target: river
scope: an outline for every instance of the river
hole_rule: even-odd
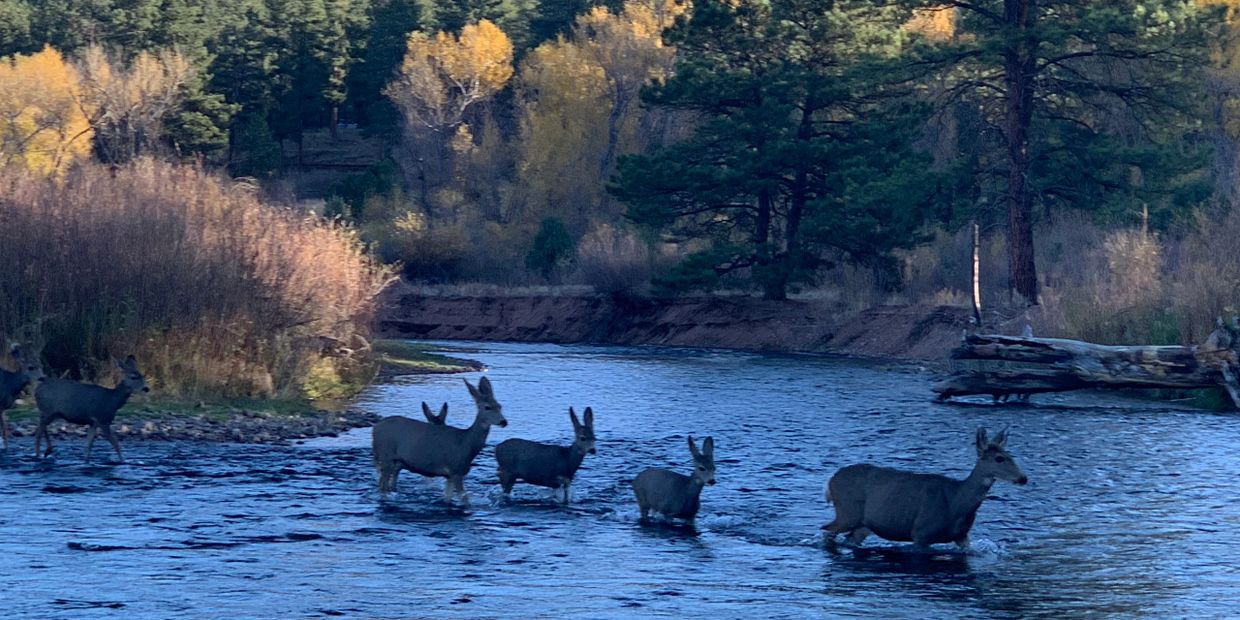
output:
[[[382,500],[376,492],[367,428],[290,447],[130,441],[125,446],[128,463],[82,465],[80,440],[58,443],[59,463],[34,461],[29,438],[18,439],[0,463],[0,608],[6,617],[59,618],[455,617],[459,618],[804,617],[1211,617],[1240,614],[1240,505],[1236,458],[1239,433],[1234,417],[1091,394],[1036,397],[1033,406],[941,405],[930,402],[932,375],[916,367],[819,356],[615,347],[481,344],[469,356],[484,362],[510,426],[494,429],[466,484],[472,502],[466,509],[442,503],[442,485],[405,473],[397,492]],[[823,482],[840,466],[861,461],[963,477],[974,464],[973,434],[978,426],[1011,428],[1008,449],[1031,480],[1025,487],[998,482],[979,512],[969,553],[914,554],[908,546],[871,537],[861,552],[826,550],[818,530],[833,514],[822,498]],[[555,504],[549,490],[519,485],[511,500],[500,499],[491,447],[510,436],[568,443],[568,406],[595,409],[599,454],[585,458],[569,509]],[[639,523],[628,480],[648,465],[689,470],[686,435],[715,437],[718,486],[705,488],[696,530]],[[418,376],[370,388],[357,405],[384,414],[421,416],[419,402],[450,403],[449,424],[466,426],[475,412],[459,376]]]

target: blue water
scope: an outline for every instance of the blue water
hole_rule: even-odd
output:
[[[954,617],[1212,617],[1240,614],[1240,571],[1232,553],[1240,547],[1240,467],[1235,463],[1240,430],[1232,415],[1180,410],[1101,395],[1036,397],[1034,406],[942,405],[930,403],[932,375],[915,368],[824,357],[681,350],[483,344],[470,356],[485,362],[510,426],[492,431],[489,446],[511,437],[569,442],[568,407],[595,407],[599,454],[586,458],[569,509],[555,504],[549,490],[519,486],[512,500],[500,500],[490,447],[480,455],[466,485],[472,501],[467,509],[442,503],[442,486],[406,473],[387,500],[376,494],[367,429],[293,446],[249,446],[129,441],[124,465],[81,465],[77,442],[59,444],[60,462],[36,463],[29,440],[18,440],[0,463],[0,607],[5,617],[67,618],[536,617]],[[862,552],[824,550],[818,528],[832,517],[821,496],[826,477],[841,466],[861,461],[964,477],[972,466],[976,426],[1011,427],[1010,451],[1031,480],[1026,487],[998,483],[977,517],[971,552],[913,555],[905,545],[870,537]],[[705,489],[696,530],[641,525],[627,480],[649,465],[689,471],[686,434],[715,436],[719,485]],[[358,405],[380,413],[420,417],[419,401],[451,403],[450,424],[467,426],[474,413],[460,376],[413,377],[369,389]]]

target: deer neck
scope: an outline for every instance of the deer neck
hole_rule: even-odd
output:
[[[485,445],[491,425],[482,421],[481,416],[481,411],[474,421],[465,431],[466,443],[471,453],[475,455],[480,452]]]
[[[970,514],[976,511],[986,498],[995,479],[984,474],[980,470],[980,466],[975,466],[969,476],[961,482],[952,501],[952,512],[958,514]]]
[[[580,467],[586,454],[586,451],[574,443],[569,449],[568,457],[569,471],[574,474]]]

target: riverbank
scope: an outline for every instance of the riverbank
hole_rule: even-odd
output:
[[[316,407],[314,403],[298,400],[272,400],[218,404],[134,401],[119,411],[113,427],[122,440],[193,441],[262,444],[286,443],[318,437],[332,437],[353,429],[371,426],[381,418],[377,414],[352,409],[346,406],[337,409]],[[474,372],[485,368],[480,362],[434,351],[428,346],[405,342],[380,340],[373,344],[378,365],[375,381],[381,382],[408,375]],[[38,417],[31,398],[27,398],[20,406],[7,412],[12,437],[31,437],[36,429]],[[67,424],[58,420],[49,427],[54,440],[86,437],[88,427]],[[99,439],[96,445],[106,445],[106,441]]]
[[[619,300],[599,295],[431,295],[404,284],[388,289],[380,306],[379,330],[388,338],[637,345],[718,348],[755,351],[832,353],[858,356],[943,362],[970,322],[970,309],[952,306],[890,305],[850,313],[836,304],[818,301],[771,301],[737,295],[659,300]]]

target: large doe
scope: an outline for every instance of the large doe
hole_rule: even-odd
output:
[[[45,378],[42,368],[36,357],[32,356],[18,344],[12,344],[10,350],[12,356],[18,365],[17,371],[0,370],[0,432],[3,438],[3,449],[8,450],[10,432],[6,415],[6,411],[14,406],[17,400],[29,385],[36,385]]]
[[[688,444],[694,464],[693,473],[689,476],[661,468],[649,468],[643,471],[633,480],[632,485],[639,506],[642,521],[646,521],[651,511],[658,512],[670,519],[682,519],[692,523],[700,508],[700,495],[704,485],[715,485],[714,441],[712,437],[705,437],[700,452],[692,436],[688,436]]]
[[[498,469],[498,475],[504,494],[509,494],[517,481],[523,481],[533,485],[562,490],[562,501],[566,506],[571,500],[571,484],[586,454],[595,454],[594,414],[591,407],[587,407],[584,412],[584,423],[579,419],[571,406],[568,413],[574,430],[574,442],[569,446],[551,445],[518,438],[506,440],[498,445],[495,452]]]
[[[41,382],[35,392],[35,398],[40,414],[39,423],[35,433],[35,458],[40,457],[40,441],[46,441],[46,451],[41,456],[45,457],[51,454],[53,448],[47,426],[58,417],[69,423],[90,426],[86,447],[85,461],[89,462],[93,445],[96,435],[100,433],[109,441],[116,453],[118,460],[123,461],[119,442],[111,425],[117,412],[135,392],[150,392],[134,356],[130,355],[124,362],[114,361],[121,374],[121,379],[115,387],[109,388],[61,378],[49,378]]]
[[[829,481],[825,500],[835,506],[835,519],[823,527],[831,544],[838,534],[846,534],[848,544],[859,545],[871,533],[892,541],[910,541],[922,549],[932,544],[954,542],[962,549],[968,548],[970,531],[977,512],[995,481],[1003,480],[1025,485],[1028,479],[1006,450],[1007,430],[1002,430],[991,439],[984,428],[978,428],[976,436],[977,462],[967,478],[959,480],[940,475],[916,473],[866,464],[852,465],[840,469]]]
[[[492,425],[507,426],[501,406],[495,398],[492,385],[484,376],[475,388],[466,379],[465,383],[477,407],[477,414],[472,425],[464,429],[397,416],[387,417],[375,424],[372,430],[372,445],[374,464],[378,473],[380,493],[394,490],[400,470],[407,470],[424,476],[445,478],[445,499],[451,502],[455,493],[465,502],[464,479],[472,467],[474,459],[484,446]],[[424,416],[430,408],[424,404]]]

